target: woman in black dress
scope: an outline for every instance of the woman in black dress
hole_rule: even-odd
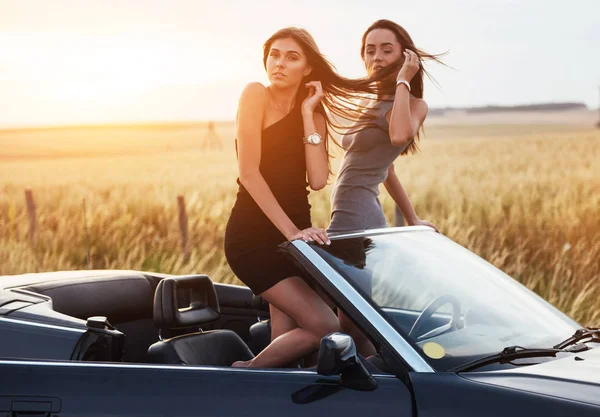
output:
[[[272,343],[251,361],[235,362],[232,367],[276,367],[285,365],[317,350],[322,337],[340,328],[336,315],[302,278],[303,273],[279,252],[277,246],[284,241],[299,239],[325,244],[330,243],[325,230],[311,227],[307,185],[316,190],[325,187],[330,172],[327,143],[328,127],[337,128],[324,110],[325,105],[333,115],[354,119],[358,113],[348,103],[359,95],[366,93],[375,94],[373,79],[351,80],[339,76],[321,53],[309,33],[302,29],[286,28],[275,33],[264,45],[264,65],[271,84],[266,87],[259,83],[251,83],[244,90],[240,98],[236,126],[239,175],[239,191],[227,226],[225,240],[225,253],[230,266],[237,277],[270,304],[272,331]]]

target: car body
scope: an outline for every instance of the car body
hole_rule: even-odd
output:
[[[597,330],[580,330],[581,326],[517,282],[456,243],[426,227],[402,227],[333,235],[331,246],[296,241],[283,243],[280,249],[305,271],[306,279],[322,291],[355,322],[377,348],[378,355],[366,359],[357,353],[351,338],[339,332],[323,339],[316,368],[242,369],[229,367],[233,359],[227,343],[210,343],[211,335],[232,337],[245,355],[259,352],[268,342],[268,306],[244,287],[213,283],[205,276],[178,276],[138,271],[69,271],[0,277],[0,416],[20,413],[71,416],[165,416],[329,415],[428,416],[600,416],[600,342]],[[174,341],[205,339],[202,350],[181,352]]]

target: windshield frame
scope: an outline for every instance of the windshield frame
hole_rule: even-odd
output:
[[[289,241],[281,246],[292,255],[295,260],[299,262],[304,269],[325,288],[333,291],[328,291],[331,296],[335,296],[334,291],[350,304],[349,306],[357,311],[374,329],[383,339],[412,370],[418,372],[437,372],[404,337],[380,312],[379,308],[366,299],[338,272],[330,265],[307,243],[301,240]]]

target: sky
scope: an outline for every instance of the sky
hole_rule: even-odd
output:
[[[41,126],[94,123],[190,121],[213,119],[234,120],[239,95],[246,84],[253,81],[268,83],[262,64],[262,45],[269,36],[282,27],[299,26],[310,31],[322,51],[343,76],[362,78],[365,74],[359,51],[362,33],[374,21],[381,18],[393,20],[407,29],[418,47],[432,53],[448,52],[443,61],[453,69],[434,64],[427,67],[440,87],[426,82],[425,99],[431,108],[521,104],[564,101],[583,102],[591,108],[597,108],[600,100],[600,0],[412,0],[305,0],[301,1],[235,0],[0,0],[0,127]]]

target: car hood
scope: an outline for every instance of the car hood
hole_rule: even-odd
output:
[[[588,351],[537,365],[529,366],[518,369],[484,372],[462,373],[463,378],[473,381],[516,389],[593,404],[600,405],[600,348],[595,348]]]

